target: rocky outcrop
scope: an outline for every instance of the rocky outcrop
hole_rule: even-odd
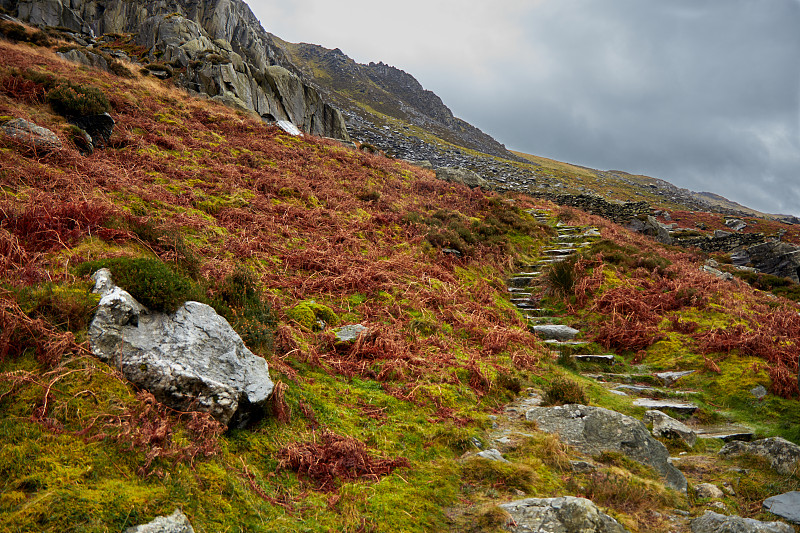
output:
[[[692,533],[794,533],[794,528],[786,524],[779,522],[763,522],[748,518],[744,518],[737,516],[726,516],[711,511],[707,511],[700,517],[691,521],[691,529]]]
[[[157,517],[150,523],[125,529],[125,533],[194,533],[194,530],[186,516],[177,508],[172,515]]]
[[[776,241],[769,241],[751,246],[732,255],[733,263],[738,266],[752,266],[762,273],[788,278],[796,283],[800,283],[800,247],[787,243]]]
[[[602,408],[571,404],[554,407],[535,407],[527,411],[526,416],[527,420],[536,422],[539,429],[549,433],[557,433],[562,441],[587,454],[595,455],[605,451],[614,451],[622,453],[639,462],[653,467],[666,481],[668,485],[678,490],[685,490],[688,484],[682,473],[669,462],[669,453],[664,445],[653,438],[640,421],[617,412]]]
[[[318,91],[306,84],[296,75],[297,69],[262,27],[247,5],[240,0],[210,0],[187,3],[176,0],[133,2],[122,0],[20,0],[17,7],[18,17],[35,25],[62,26],[78,32],[100,35],[107,33],[135,33],[137,42],[148,49],[150,58],[180,69],[175,81],[185,88],[208,95],[222,103],[254,112],[266,120],[289,120],[308,134],[349,140],[344,119],[341,113],[323,100]],[[100,63],[91,52],[69,52],[81,63]]]
[[[0,130],[5,138],[23,147],[44,152],[55,151],[62,148],[62,144],[59,138],[51,131],[43,127],[37,125],[24,119],[18,118],[4,123],[0,126]]]
[[[509,514],[510,518],[505,525],[505,529],[513,533],[541,532],[556,533],[624,533],[628,531],[614,519],[599,510],[595,504],[588,499],[568,496],[554,498],[527,498],[498,506]]]
[[[624,227],[632,231],[652,237],[659,242],[666,244],[672,244],[673,240],[667,228],[656,220],[652,215],[639,215],[624,223]]]
[[[261,417],[273,388],[266,361],[250,352],[230,325],[209,306],[198,302],[187,302],[173,314],[151,313],[134,299],[128,292],[114,285],[108,270],[102,269],[95,274],[95,291],[102,296],[88,332],[93,352],[99,358],[117,367],[129,381],[149,391],[160,401],[178,410],[196,410],[208,412],[221,423],[241,428]]]
[[[750,442],[743,442],[737,441],[726,444],[718,453],[722,456],[733,456],[747,454],[763,457],[768,460],[772,468],[777,472],[784,475],[796,474],[800,469],[800,446],[780,437],[773,437]]]
[[[487,189],[489,185],[487,181],[475,172],[465,168],[458,168],[442,167],[435,170],[438,179],[450,182],[462,184],[472,188],[482,188]]]

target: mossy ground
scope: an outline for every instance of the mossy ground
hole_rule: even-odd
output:
[[[197,531],[468,531],[470,517],[489,517],[496,502],[528,496],[596,493],[606,507],[633,530],[645,531],[651,514],[684,505],[641,472],[623,463],[607,465],[598,477],[576,476],[566,466],[575,453],[536,429],[508,455],[515,466],[502,467],[460,458],[486,437],[503,406],[529,387],[541,389],[565,373],[585,387],[589,402],[640,416],[642,410],[572,370],[558,367],[509,300],[504,281],[517,265],[530,263],[553,235],[523,211],[538,204],[524,195],[496,195],[434,180],[429,173],[383,157],[350,151],[324,139],[290,137],[243,114],[186,95],[149,78],[124,79],[62,63],[50,51],[0,42],[0,80],[18,76],[14,68],[67,76],[105,91],[118,127],[108,147],[86,158],[72,147],[44,157],[2,145],[0,244],[2,251],[2,351],[0,371],[0,531],[118,531],[182,507]],[[142,257],[170,267],[226,315],[256,353],[267,359],[284,396],[268,417],[249,429],[224,432],[190,413],[176,413],[158,406],[90,354],[84,340],[95,302],[79,263]],[[701,352],[698,338],[671,328],[670,316],[697,323],[697,333],[752,323],[768,312],[763,299],[742,283],[723,287],[704,279],[686,278],[698,288],[675,299],[680,308],[641,317],[662,338],[640,349],[616,351],[623,372],[681,368],[701,370],[684,383],[696,391],[706,413],[719,408],[758,427],[763,435],[780,434],[796,440],[797,397],[771,395],[758,402],[747,395],[751,384],[775,385],[763,358],[737,353]],[[576,211],[577,221],[599,225],[605,237],[641,260],[630,262],[586,258],[572,294],[544,299],[590,338],[594,328],[615,326],[599,305],[612,305],[614,291],[647,294],[653,277],[672,268],[655,260],[666,256],[681,275],[695,270],[702,260],[629,235],[619,228]],[[323,430],[358,439],[375,458],[407,458],[409,465],[377,479],[341,480],[335,490],[321,491],[310,480],[281,465],[280,452],[294,443],[314,441]],[[0,116],[23,116],[60,132],[65,123],[42,99],[0,90]],[[329,330],[333,323],[366,325],[372,333],[350,348],[337,347]],[[746,489],[730,504],[753,516],[754,492]],[[721,465],[698,467],[696,479],[728,479]],[[610,497],[622,485],[638,487],[648,500]],[[790,487],[758,467],[751,479]],[[460,258],[441,252],[452,241],[465,247]],[[591,350],[606,350],[599,338]],[[690,453],[705,458],[706,447]],[[729,312],[735,300],[741,313]]]

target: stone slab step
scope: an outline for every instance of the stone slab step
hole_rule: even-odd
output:
[[[719,439],[725,442],[740,441],[748,442],[754,440],[754,432],[746,427],[733,424],[723,424],[725,425],[707,426],[702,426],[692,427],[699,438],[710,439]]]
[[[525,295],[530,296],[531,294],[526,288],[508,287],[508,292],[513,294],[511,295]]]
[[[558,248],[554,249],[547,249],[543,250],[543,254],[550,256],[572,255],[575,252],[575,248]]]
[[[609,383],[621,383],[636,384],[651,383],[656,386],[661,383],[650,374],[631,374],[609,373],[583,373],[584,376],[594,379],[600,382]]]
[[[578,354],[570,356],[577,362],[586,363],[604,364],[609,365],[613,365],[615,360],[615,356],[610,354],[606,355],[592,354]]]
[[[527,276],[520,276],[518,277],[514,277],[508,280],[508,285],[511,287],[520,288],[524,288],[530,286],[534,278]]]
[[[694,370],[687,371],[674,371],[654,373],[655,377],[659,379],[665,386],[670,386],[683,377],[694,373]]]
[[[580,332],[580,331],[565,325],[534,325],[531,329],[540,337],[547,340],[570,341],[574,339]]]
[[[522,310],[527,318],[533,319],[534,318],[551,318],[552,311],[548,309],[544,308],[528,308]]]
[[[680,413],[690,414],[697,410],[698,407],[695,403],[670,400],[662,400],[647,398],[641,398],[634,401],[633,405],[650,409],[661,410],[668,409]]]

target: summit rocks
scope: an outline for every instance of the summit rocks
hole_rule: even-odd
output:
[[[91,37],[111,33],[136,33],[136,43],[147,48],[150,60],[179,67],[176,83],[189,90],[204,94],[228,105],[250,111],[269,121],[288,120],[307,133],[349,141],[343,115],[324,100],[318,91],[307,84],[297,75],[299,71],[273,39],[262,27],[248,6],[240,0],[212,0],[188,3],[173,0],[164,2],[149,1],[133,2],[122,0],[23,0],[16,3],[18,17],[31,24],[63,27]]]

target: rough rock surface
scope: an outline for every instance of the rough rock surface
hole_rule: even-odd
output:
[[[151,61],[179,65],[182,71],[175,81],[185,88],[206,94],[224,103],[250,110],[267,120],[288,120],[309,134],[349,140],[344,118],[339,111],[324,101],[317,90],[303,82],[296,74],[297,69],[262,26],[246,4],[240,0],[209,0],[198,2],[183,2],[176,0],[130,2],[126,0],[20,0],[17,13],[20,19],[36,25],[65,27],[82,34],[135,33],[138,44],[148,48]],[[85,53],[71,55],[84,64],[98,61]]]
[[[653,216],[649,215],[641,218],[633,218],[624,225],[627,229],[653,237],[658,241],[665,244],[672,244],[672,239],[667,228],[656,220]]]
[[[652,434],[657,437],[678,438],[691,447],[696,443],[697,437],[696,433],[690,428],[681,422],[658,410],[648,410],[644,416],[644,423],[653,425]]]
[[[5,136],[14,141],[22,145],[36,150],[47,151],[52,151],[62,149],[62,144],[59,138],[51,131],[26,120],[19,118],[4,123],[0,128]]]
[[[767,499],[763,502],[763,509],[783,518],[795,524],[800,524],[800,491],[793,491],[771,497]]]
[[[773,437],[750,442],[746,442],[736,441],[728,443],[720,450],[719,454],[723,456],[750,454],[766,458],[770,463],[771,467],[779,473],[786,475],[797,472],[797,469],[800,464],[800,446],[780,437]]]
[[[800,282],[800,247],[787,243],[776,241],[769,241],[750,246],[744,250],[739,251],[731,256],[734,264],[738,266],[752,266],[760,272],[777,276],[789,278],[796,283]]]
[[[472,188],[483,188],[485,189],[489,187],[489,182],[473,171],[465,168],[457,168],[443,167],[435,170],[437,179],[462,184]]]
[[[354,325],[346,325],[333,330],[337,342],[344,343],[351,343],[356,341],[361,334],[368,331],[367,327],[361,324],[356,324]]]
[[[230,325],[209,306],[196,302],[187,302],[173,314],[150,313],[127,292],[113,285],[108,270],[102,269],[95,274],[96,291],[102,295],[97,312],[89,328],[89,338],[95,355],[119,368],[128,380],[149,391],[160,401],[180,410],[192,409],[208,412],[223,424],[240,428],[260,417],[273,387],[266,361],[250,352]]]
[[[574,339],[578,335],[579,330],[563,325],[534,325],[532,328],[535,333],[544,339],[548,340],[569,341]]]
[[[668,485],[678,490],[685,490],[687,486],[686,479],[680,471],[668,462],[669,454],[665,446],[653,438],[641,422],[628,416],[603,408],[572,404],[554,407],[535,407],[527,411],[526,418],[537,423],[539,429],[549,433],[558,433],[562,441],[587,454],[595,455],[605,451],[614,451],[622,453],[639,462],[651,466],[666,479]]]
[[[172,515],[157,517],[150,523],[125,529],[125,533],[195,533],[187,517],[177,508]]]
[[[550,533],[623,533],[628,531],[614,519],[606,514],[600,511],[594,503],[587,499],[568,496],[554,498],[529,498],[500,505],[512,518],[506,522],[505,528],[513,533],[543,532]]]
[[[794,533],[794,529],[789,525],[779,522],[763,522],[747,518],[742,518],[738,516],[727,516],[716,513],[712,511],[707,511],[701,517],[694,519],[691,523],[691,529],[692,533]]]

